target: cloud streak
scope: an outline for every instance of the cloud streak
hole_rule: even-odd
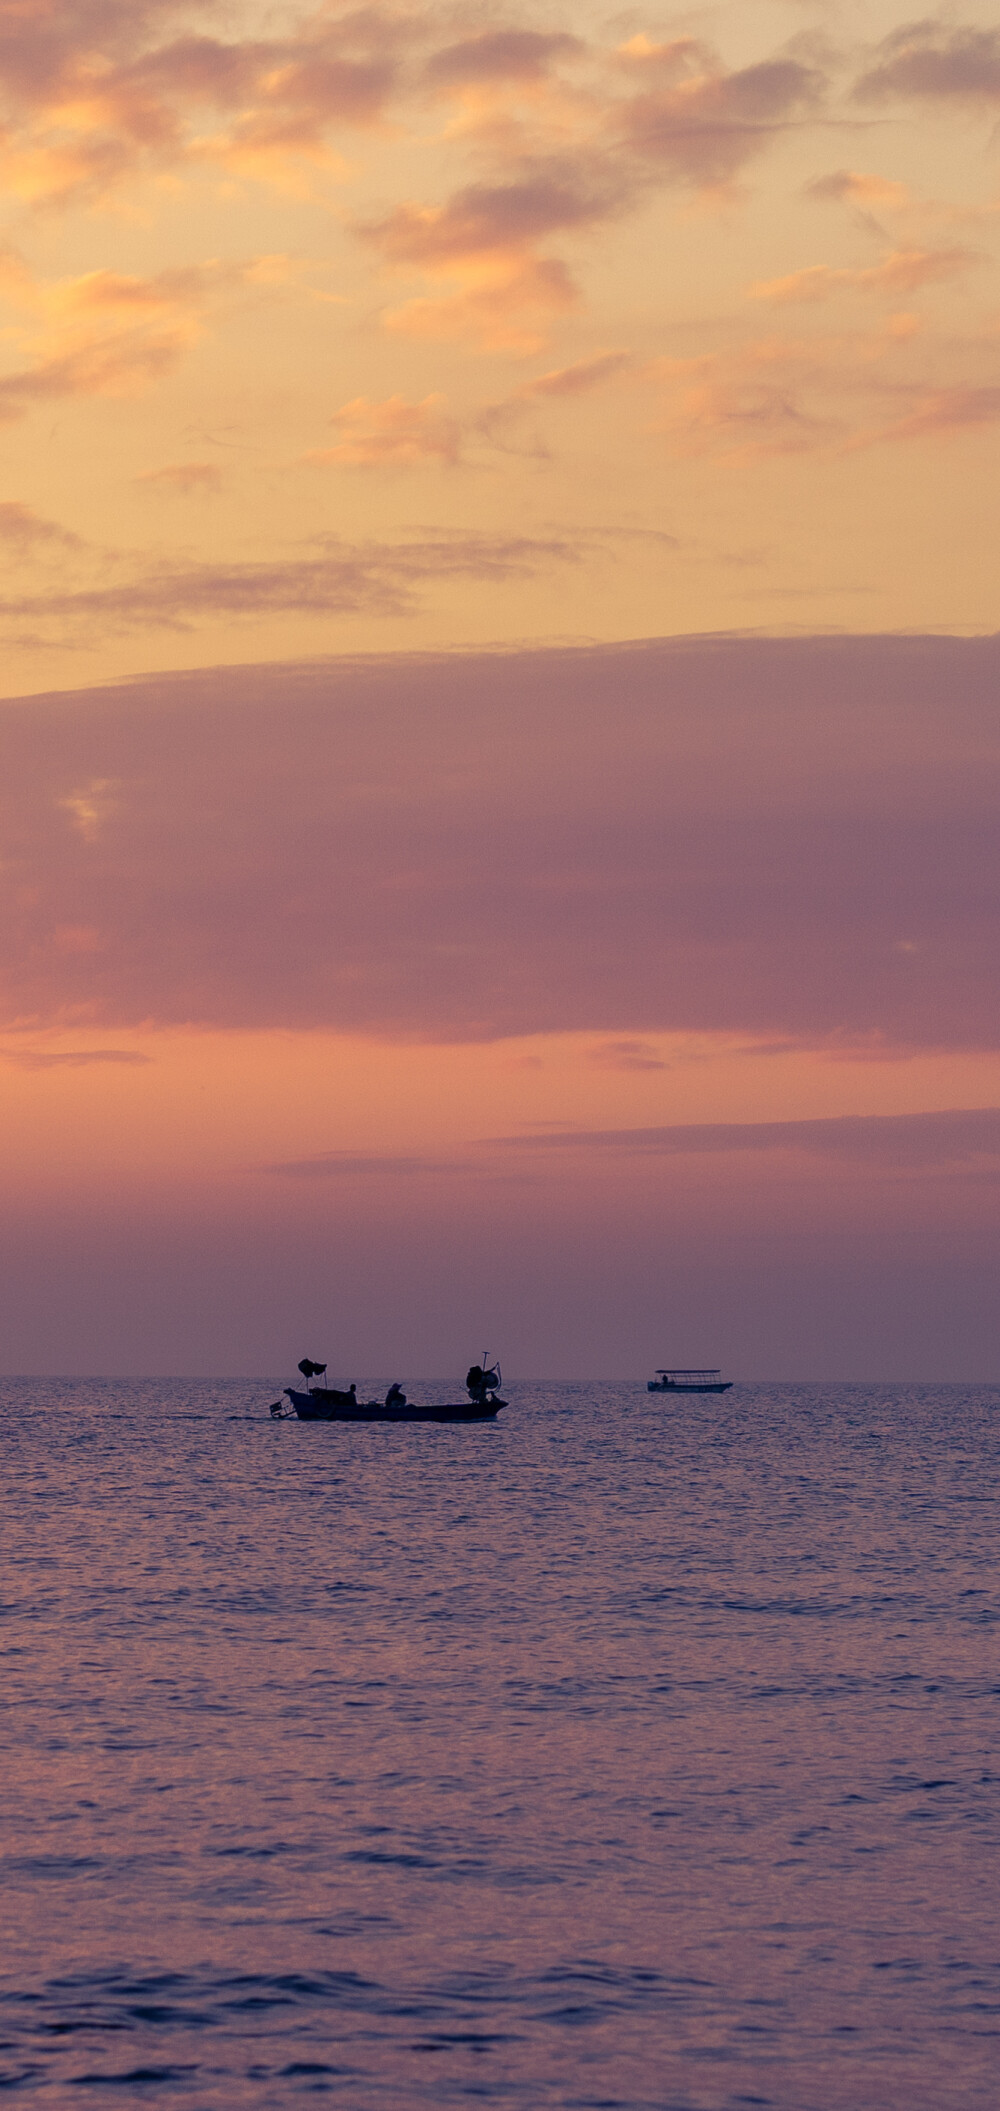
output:
[[[461,429],[457,421],[447,413],[444,396],[436,392],[416,402],[397,395],[379,402],[361,395],[342,406],[331,421],[343,435],[332,447],[311,451],[304,459],[320,465],[329,464],[365,468],[409,468],[433,461],[455,466],[461,455]]]
[[[965,1165],[974,1160],[1000,1158],[1000,1107],[889,1116],[852,1116],[772,1122],[672,1125],[641,1129],[589,1130],[511,1136],[493,1140],[493,1148],[512,1152],[657,1157],[746,1154],[787,1154],[905,1171],[945,1165]]]
[[[502,585],[556,565],[577,562],[583,548],[568,537],[537,537],[457,532],[388,543],[353,544],[334,536],[318,537],[294,554],[269,560],[178,562],[148,560],[144,565],[117,553],[85,551],[89,575],[37,590],[0,594],[0,629],[15,639],[26,633],[39,641],[59,642],[118,631],[189,629],[220,616],[257,621],[268,615],[350,614],[361,611],[402,616],[413,612],[423,587],[457,579]],[[366,454],[352,450],[336,458],[351,463],[407,461],[406,448],[416,441],[391,428],[373,437]],[[381,457],[373,451],[376,438],[382,441]]]
[[[0,259],[0,297],[27,318],[15,331],[31,358],[28,365],[0,375],[0,422],[16,419],[38,404],[63,397],[118,396],[139,393],[171,372],[202,334],[209,305],[242,289],[280,276],[281,259],[269,258],[234,264],[215,261],[141,277],[103,269],[46,284],[35,279],[17,256],[9,253]]]
[[[78,1069],[93,1066],[116,1066],[135,1067],[150,1064],[154,1059],[141,1052],[115,1049],[82,1050],[58,1052],[4,1049],[1,1054],[8,1065],[30,1072],[39,1072],[62,1069]]]
[[[821,301],[842,290],[898,297],[950,279],[984,260],[978,253],[958,244],[933,250],[916,249],[891,251],[875,266],[856,268],[814,265],[774,280],[757,283],[750,288],[751,298],[775,304]]]
[[[990,332],[951,343],[945,362],[934,345],[923,341],[920,316],[907,310],[885,316],[875,328],[776,331],[691,357],[653,360],[642,377],[659,392],[661,408],[652,425],[681,456],[716,454],[735,463],[793,454],[852,452],[889,441],[919,441],[997,422],[998,400],[992,377],[995,363]],[[932,265],[924,254],[889,260],[905,285],[893,290],[877,273],[832,272],[820,266],[753,290],[758,298],[780,305],[819,303],[846,286],[868,292],[915,290],[915,281],[948,276],[953,266],[939,257]]]

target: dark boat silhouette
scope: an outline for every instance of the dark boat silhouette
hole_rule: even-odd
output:
[[[647,1390],[653,1392],[720,1393],[731,1388],[732,1381],[722,1381],[719,1369],[686,1370],[676,1369],[660,1369],[653,1380],[647,1381]]]
[[[305,1421],[463,1423],[493,1419],[507,1403],[497,1395],[501,1381],[500,1366],[472,1366],[467,1376],[465,1401],[426,1404],[410,1402],[398,1384],[391,1387],[384,1401],[358,1401],[354,1384],[346,1391],[308,1383],[311,1379],[324,1376],[328,1367],[303,1358],[298,1367],[307,1382],[305,1391],[289,1386],[284,1393],[294,1417]],[[270,1407],[272,1419],[291,1418],[279,1400]]]

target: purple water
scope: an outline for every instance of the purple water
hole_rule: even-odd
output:
[[[740,1385],[723,1397],[659,1400],[640,1385],[517,1385],[497,1426],[271,1425],[266,1411],[281,1382],[9,1381],[2,1383],[3,1928],[0,2077],[18,2101],[117,2108],[125,2101],[251,2111],[323,2096],[354,2111],[454,2105],[632,2111],[892,2111],[995,2105],[1000,2047],[998,1496],[1000,1389]]]

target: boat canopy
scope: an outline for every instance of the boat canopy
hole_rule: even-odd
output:
[[[720,1377],[720,1369],[685,1369],[673,1368],[669,1369],[659,1368],[657,1372],[657,1376],[677,1379],[704,1380]]]

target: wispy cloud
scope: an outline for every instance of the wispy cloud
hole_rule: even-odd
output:
[[[492,1140],[496,1148],[518,1152],[665,1156],[794,1153],[821,1158],[879,1165],[904,1170],[1000,1156],[1000,1107],[888,1116],[853,1116],[774,1122],[693,1124],[631,1129],[531,1132]]]
[[[736,464],[787,454],[853,452],[890,441],[918,443],[935,435],[956,436],[973,426],[991,424],[996,416],[993,345],[990,332],[951,341],[945,360],[933,340],[923,338],[920,315],[908,309],[886,315],[876,327],[772,334],[738,341],[695,357],[654,360],[643,375],[658,391],[662,407],[654,426],[679,455],[715,454]],[[782,304],[822,302],[836,287],[837,276],[822,268],[759,288],[760,297]],[[925,269],[908,258],[899,265],[901,275]],[[934,264],[944,277],[950,266]],[[884,290],[873,282],[861,290]],[[947,379],[934,371],[945,366]]]
[[[447,413],[445,398],[436,392],[418,401],[410,401],[398,394],[378,402],[362,395],[343,405],[331,422],[340,429],[341,437],[333,446],[308,453],[304,459],[313,463],[368,468],[408,468],[435,461],[453,465],[460,459],[461,431],[458,421]]]
[[[594,1164],[624,1161],[745,1156],[782,1162],[806,1160],[905,1175],[947,1167],[963,1169],[1000,1159],[1000,1107],[987,1107],[899,1115],[843,1116],[781,1121],[697,1123],[599,1130],[537,1124],[525,1132],[480,1140],[442,1157],[331,1151],[297,1160],[269,1164],[259,1169],[269,1174],[303,1181],[460,1176],[486,1178],[521,1160],[535,1171],[575,1158]]]
[[[26,1071],[44,1071],[63,1068],[77,1069],[92,1066],[117,1066],[136,1067],[150,1064],[154,1059],[139,1051],[111,1049],[81,1050],[55,1052],[32,1050],[18,1050],[4,1049],[2,1053],[4,1062]]]
[[[1000,385],[970,386],[955,385],[911,391],[909,402],[904,412],[867,432],[856,435],[849,444],[852,450],[883,443],[906,442],[938,437],[947,438],[972,430],[1000,424]]]
[[[416,537],[395,543],[352,544],[336,537],[318,537],[296,553],[271,560],[202,561],[184,564],[150,559],[146,563],[108,552],[89,552],[90,571],[100,573],[99,581],[63,579],[41,590],[0,594],[0,629],[16,637],[29,627],[32,635],[84,639],[97,626],[105,635],[109,629],[188,628],[219,614],[253,620],[272,613],[333,614],[366,610],[404,615],[416,606],[421,588],[455,578],[500,584],[531,576],[542,568],[579,561],[583,546],[568,536],[537,537],[456,532]]]
[[[45,517],[22,501],[0,501],[0,542],[4,547],[9,561],[12,556],[32,556],[83,548],[82,539],[60,524]]]
[[[644,1072],[665,1070],[667,1066],[653,1044],[639,1039],[627,1038],[607,1041],[595,1048],[590,1055],[591,1062],[600,1068],[624,1072]]]
[[[202,460],[171,464],[141,473],[135,480],[139,486],[178,492],[185,495],[197,492],[216,492],[222,489],[223,473],[217,464]]]
[[[316,1180],[438,1175],[454,1175],[469,1171],[468,1163],[455,1160],[437,1160],[405,1155],[366,1155],[343,1151],[333,1151],[298,1160],[268,1164],[259,1169],[267,1173],[293,1179]]]
[[[853,291],[896,298],[916,292],[927,285],[941,283],[984,261],[979,253],[958,245],[933,249],[896,250],[888,253],[877,265],[857,268],[820,265],[807,267],[780,278],[753,284],[749,290],[751,298],[777,305],[821,301],[840,291]]]
[[[214,300],[262,282],[261,259],[240,263],[213,261],[143,277],[104,269],[48,283],[35,279],[18,256],[9,253],[0,259],[0,297],[26,318],[15,330],[30,362],[0,375],[0,421],[19,418],[35,404],[63,397],[128,395],[141,391],[171,372],[204,331],[206,311]],[[274,276],[275,260],[268,258],[265,270]]]
[[[610,350],[580,359],[567,366],[551,370],[523,383],[516,394],[523,399],[574,397],[592,390],[615,378],[630,363],[630,354],[622,350]]]

